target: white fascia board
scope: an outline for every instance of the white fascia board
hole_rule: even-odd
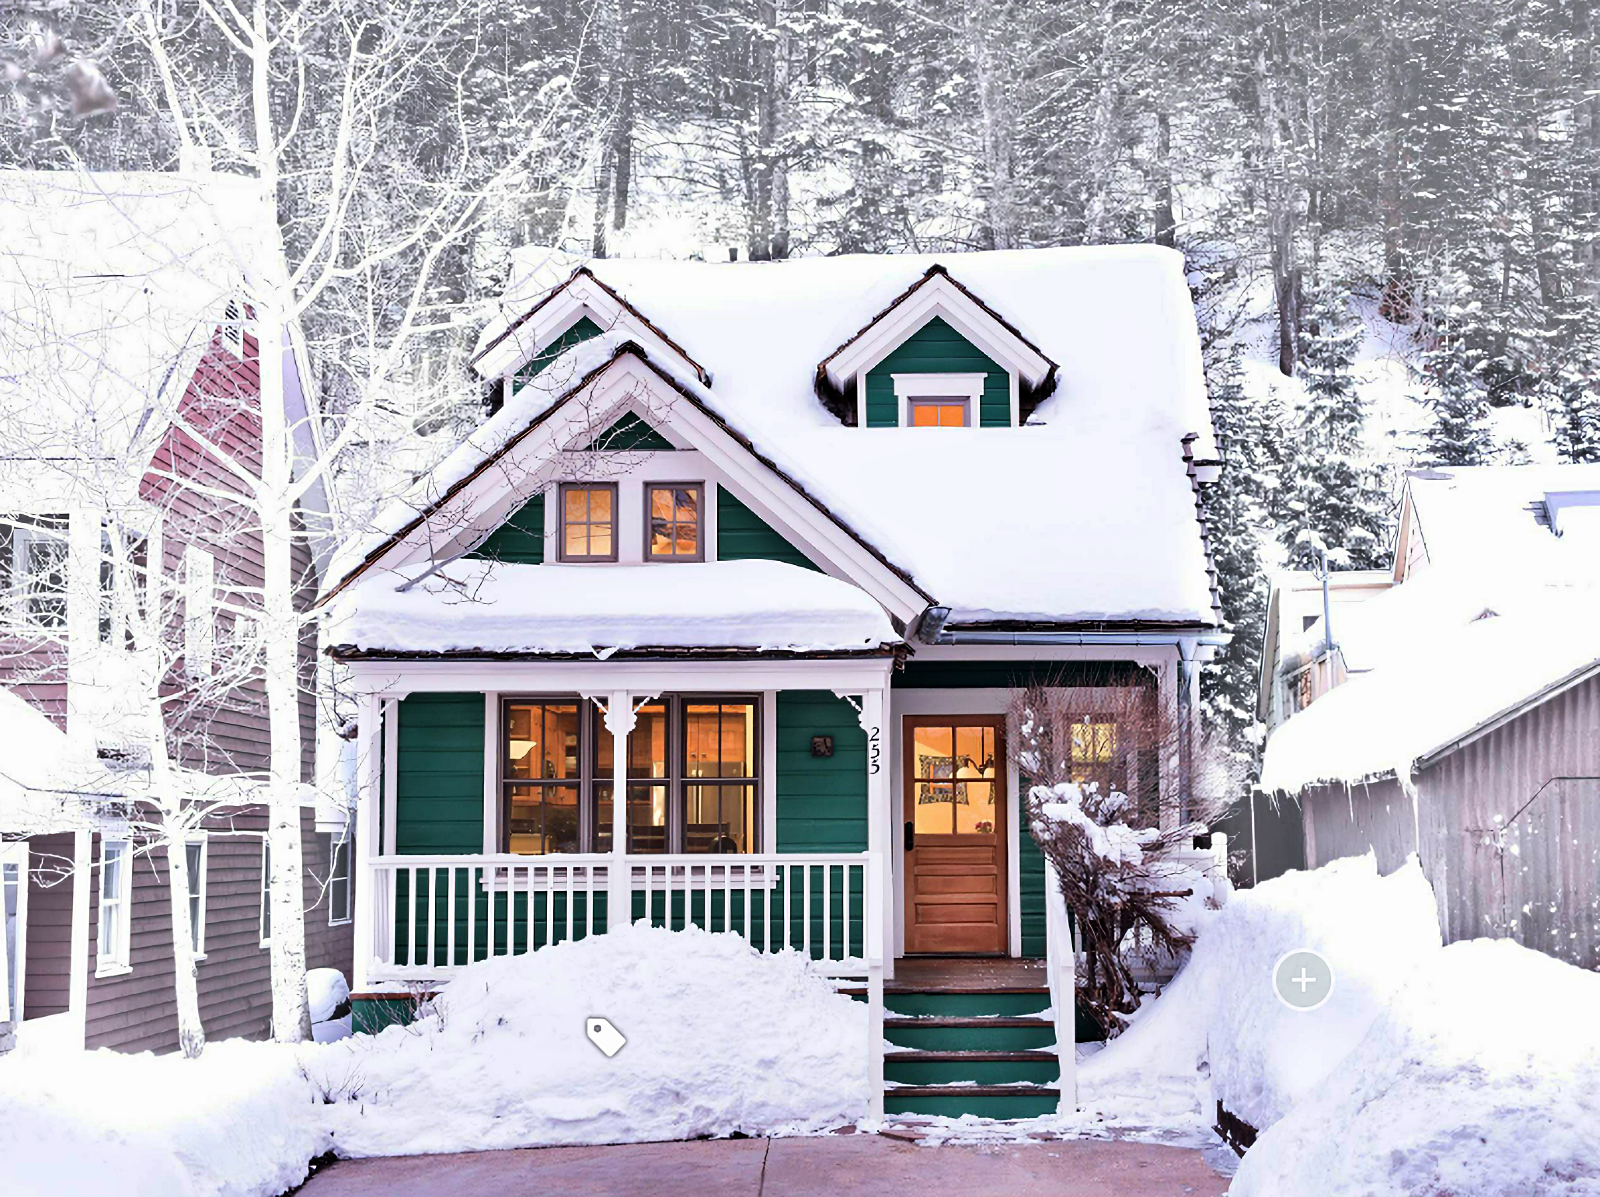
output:
[[[1051,363],[943,276],[935,276],[828,363],[826,372],[834,385],[843,388],[852,376],[865,374],[933,317],[939,316],[998,363],[1036,385],[1045,378]]]
[[[892,377],[897,398],[947,397],[968,399],[975,402],[981,399],[987,375],[980,373],[893,373]]]
[[[360,660],[348,662],[354,694],[398,699],[416,693],[596,693],[624,690],[637,694],[716,689],[750,690],[823,689],[855,694],[889,688],[893,665],[892,655],[873,657],[785,660],[780,657],[737,660],[584,660],[580,661]]]
[[[698,370],[679,350],[667,342],[590,278],[580,275],[547,300],[542,308],[529,319],[514,328],[496,345],[474,364],[475,371],[484,379],[510,375],[586,315],[605,332],[624,332],[652,355],[665,359],[675,359],[691,372]]]

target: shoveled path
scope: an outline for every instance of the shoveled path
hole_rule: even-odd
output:
[[[801,1138],[757,1139],[540,1149],[340,1161],[319,1172],[300,1191],[300,1197],[512,1197],[558,1195],[565,1197],[795,1197],[814,1194],[904,1195],[909,1194],[1023,1197],[1223,1197],[1229,1182],[1208,1168],[1199,1151],[1122,1141],[1086,1140],[924,1147],[882,1136],[865,1134]]]

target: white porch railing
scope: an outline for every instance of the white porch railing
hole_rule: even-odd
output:
[[[608,854],[427,856],[399,855],[372,857],[370,881],[373,956],[365,975],[368,981],[443,981],[473,961],[516,954],[601,933],[614,924],[613,902],[626,900],[625,920],[679,929],[689,926],[740,935],[761,951],[798,950],[812,957],[820,970],[834,976],[867,976],[870,964],[882,962],[882,882],[873,853],[847,854],[693,855],[635,855],[622,858],[623,877],[613,878],[618,858]]]

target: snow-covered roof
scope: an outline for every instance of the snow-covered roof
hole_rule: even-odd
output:
[[[1282,724],[1267,741],[1261,776],[1263,789],[1293,791],[1321,782],[1352,782],[1394,773],[1408,778],[1417,760],[1436,754],[1495,718],[1512,711],[1587,670],[1600,668],[1600,566],[1574,551],[1564,569],[1539,577],[1491,568],[1436,567],[1343,614],[1335,635],[1342,647],[1349,641],[1353,669],[1364,669]]]
[[[77,795],[93,786],[102,769],[44,714],[12,691],[0,687],[0,832],[45,833],[88,825],[85,810]]]
[[[176,402],[231,299],[238,298],[246,271],[266,253],[256,182],[239,176],[152,173],[0,171],[0,420],[9,429],[5,454],[12,487],[44,484],[71,461],[115,460],[151,441],[166,427],[155,412]],[[51,469],[31,464],[53,458]]]
[[[1523,465],[1519,466],[1442,467],[1409,474],[1406,487],[1430,565],[1469,564],[1490,556],[1519,569],[1548,555],[1558,540],[1549,522],[1547,496],[1591,492],[1600,500],[1600,464]]]
[[[1063,622],[1140,620],[1211,625],[1215,618],[1193,487],[1184,462],[1184,437],[1193,433],[1192,457],[1215,457],[1195,320],[1180,255],[1167,249],[1125,246],[931,255],[862,255],[739,264],[630,260],[590,261],[588,270],[681,347],[688,360],[649,359],[953,615],[950,623],[1005,621]],[[872,429],[844,427],[817,397],[817,365],[937,264],[1058,365],[1055,387],[1024,428]],[[511,439],[548,398],[509,402],[410,497],[389,506],[370,531],[343,547],[328,577],[334,585]],[[523,256],[505,299],[479,342],[489,347],[571,275],[571,259]],[[545,370],[579,378],[614,347],[603,342],[580,347]],[[695,377],[688,361],[706,367],[711,386]]]
[[[410,587],[392,573],[376,570],[345,591],[334,605],[327,640],[338,649],[360,652],[598,654],[645,648],[730,649],[771,652],[857,652],[878,650],[899,640],[881,607],[862,591],[836,578],[781,562],[758,560],[660,565],[536,565],[461,559]]]

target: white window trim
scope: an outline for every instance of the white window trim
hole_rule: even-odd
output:
[[[909,410],[912,400],[962,399],[967,403],[967,427],[978,427],[980,416],[980,406],[987,377],[985,373],[892,373],[897,404],[897,421],[900,428],[910,428]]]
[[[193,958],[200,960],[206,959],[206,948],[207,882],[209,851],[209,837],[204,831],[190,834],[185,841],[185,852],[189,846],[198,845],[200,849],[198,870],[189,870],[190,898],[198,897],[198,918],[191,907],[192,938],[195,945]],[[198,890],[195,884],[198,877]]]
[[[246,320],[244,302],[236,297],[229,300],[224,310],[219,332],[221,346],[241,361],[245,358],[244,340]]]
[[[262,840],[260,907],[258,918],[259,948],[269,948],[272,942],[267,930],[267,922],[270,909],[271,892],[270,887],[270,844],[267,833],[263,833]]]
[[[353,916],[353,836],[349,830],[330,832],[329,880],[328,885],[328,926],[333,927],[351,923]],[[336,919],[333,901],[333,881],[335,877],[335,866],[341,845],[345,852],[345,915]]]
[[[29,879],[29,840],[0,842],[0,865],[11,864],[17,871],[15,959],[7,961],[2,927],[0,929],[0,1019],[19,1024],[23,1021],[26,1007],[26,969]],[[16,1001],[14,1009],[9,1009],[8,968],[12,970],[16,979]],[[3,914],[3,880],[0,880],[0,914]]]
[[[192,544],[185,546],[183,557],[184,631],[184,657],[186,674],[192,680],[200,680],[211,676],[215,668],[216,646],[216,608],[215,591],[216,557],[211,553]]]
[[[96,963],[95,974],[97,978],[124,975],[132,972],[131,947],[132,840],[125,838],[110,837],[101,839],[100,872],[97,886]],[[99,950],[106,909],[105,876],[106,849],[112,845],[121,845],[121,892],[114,900],[120,916],[117,928],[117,942],[112,953],[103,956]]]

